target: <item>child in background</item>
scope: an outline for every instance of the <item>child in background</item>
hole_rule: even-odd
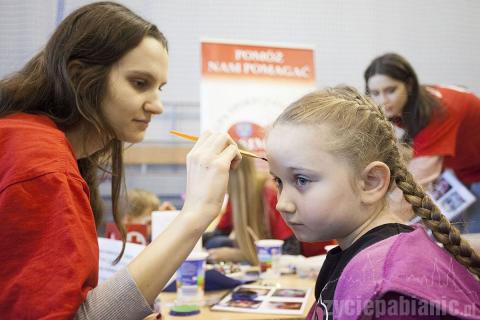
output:
[[[167,201],[161,202],[159,198],[154,193],[141,189],[135,188],[127,191],[127,209],[125,213],[124,220],[125,224],[151,224],[151,215],[153,211],[162,211],[177,210],[171,203]]]
[[[136,188],[134,189],[130,189],[127,193],[127,202],[125,214],[123,220],[123,221],[128,231],[128,225],[138,224],[147,226],[147,240],[151,242],[151,216],[153,211],[161,211],[176,210],[176,208],[168,201],[161,202],[159,198],[154,193],[141,189]]]
[[[407,170],[400,154],[392,124],[385,117],[381,109],[353,88],[341,87],[312,93],[291,104],[277,119],[267,139],[267,158],[279,190],[278,209],[299,240],[310,241],[336,239],[339,246],[329,251],[316,282],[315,295],[317,301],[309,313],[308,319],[390,319],[402,316],[411,319],[440,314],[446,317],[459,317],[463,319],[480,319],[480,284],[477,278],[480,274],[480,257],[460,235],[459,231],[449,223]],[[415,211],[445,250],[430,239],[422,225],[409,226],[402,224],[398,217],[389,210],[386,195],[396,185]]]

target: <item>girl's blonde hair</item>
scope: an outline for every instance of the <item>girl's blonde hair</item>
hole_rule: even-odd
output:
[[[228,186],[228,193],[232,206],[234,231],[236,240],[239,248],[250,263],[254,264],[258,264],[258,260],[254,241],[258,239],[264,239],[270,237],[264,209],[263,192],[264,186],[268,177],[266,174],[261,174],[256,170],[254,160],[245,156],[240,163],[239,168],[231,173]]]
[[[127,205],[126,216],[133,217],[137,218],[141,216],[148,210],[149,212],[154,211],[159,209],[160,204],[160,200],[154,193],[141,189],[132,189],[127,192]]]
[[[462,238],[458,229],[451,225],[447,218],[443,215],[431,199],[415,181],[412,175],[407,169],[402,157],[392,124],[385,117],[383,112],[372,100],[362,95],[354,88],[344,86],[333,88],[329,88],[306,95],[292,104],[280,115],[273,125],[286,124],[317,125],[326,124],[332,129],[325,144],[328,151],[348,161],[356,172],[360,172],[365,166],[374,161],[384,162],[390,169],[391,175],[389,189],[393,189],[395,185],[402,191],[405,198],[412,206],[414,212],[432,232],[434,236],[455,258],[475,275],[480,276],[480,258],[467,241]]]

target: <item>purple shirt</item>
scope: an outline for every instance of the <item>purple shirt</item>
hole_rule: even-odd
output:
[[[356,255],[348,264],[343,271],[337,283],[334,300],[334,319],[348,320],[353,319],[397,319],[445,318],[449,315],[464,319],[480,319],[480,284],[468,270],[455,260],[453,256],[430,239],[422,227],[416,225],[416,230],[390,237],[366,248]],[[316,308],[318,319],[323,319],[323,314],[321,306],[313,306],[307,318],[314,319],[313,313]],[[372,316],[375,311],[376,315]]]

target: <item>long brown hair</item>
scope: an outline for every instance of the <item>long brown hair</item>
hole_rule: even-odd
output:
[[[92,129],[103,143],[103,148],[92,155],[78,160],[78,167],[90,190],[90,200],[96,224],[99,225],[103,211],[98,188],[98,168],[111,174],[112,206],[114,221],[121,231],[124,244],[121,252],[116,261],[120,260],[124,250],[126,234],[119,215],[119,198],[123,182],[123,145],[101,111],[100,107],[107,89],[107,79],[113,65],[127,53],[134,48],[147,36],[157,39],[167,49],[167,40],[156,26],[146,21],[122,5],[111,2],[98,2],[81,7],[65,18],[55,31],[44,48],[35,56],[18,72],[11,75],[0,82],[0,117],[19,112],[45,115],[52,119],[62,131],[66,131],[82,123]]]
[[[367,97],[362,96],[355,89],[348,87],[337,87],[315,92],[307,95],[290,105],[277,119],[274,126],[283,123],[314,126],[323,123],[329,124],[333,128],[328,141],[329,151],[343,159],[346,159],[353,168],[354,172],[360,172],[365,166],[374,161],[381,161],[389,167],[391,174],[389,187],[391,191],[396,186],[402,191],[405,198],[412,206],[414,213],[421,218],[424,225],[431,229],[434,236],[455,258],[475,275],[480,276],[480,256],[473,250],[468,242],[461,237],[460,233],[441,212],[431,199],[415,181],[412,175],[406,167],[399,149],[393,126],[385,117],[382,110]]]
[[[229,198],[232,204],[233,222],[235,238],[239,248],[247,260],[253,264],[258,264],[256,249],[254,241],[258,239],[270,238],[264,207],[263,192],[268,176],[257,171],[254,160],[245,156],[237,169],[231,172],[228,185],[228,190]]]
[[[442,112],[441,105],[436,97],[429,92],[425,86],[421,86],[417,76],[412,66],[406,59],[399,55],[394,53],[388,53],[375,58],[370,64],[364,72],[365,88],[365,92],[369,95],[368,82],[370,78],[377,74],[384,75],[404,83],[409,89],[409,95],[406,104],[402,110],[401,121],[407,134],[407,140],[413,139],[419,131],[426,127],[437,110]]]

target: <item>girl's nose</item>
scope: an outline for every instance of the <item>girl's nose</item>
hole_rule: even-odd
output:
[[[279,197],[276,207],[277,211],[281,212],[282,213],[290,214],[295,213],[296,209],[296,208],[293,202],[287,201],[281,197]]]

